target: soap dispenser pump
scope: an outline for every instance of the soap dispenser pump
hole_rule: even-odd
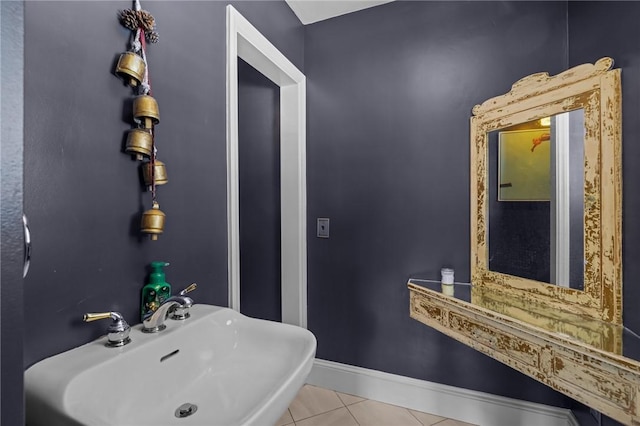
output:
[[[163,302],[171,296],[171,285],[166,281],[164,267],[169,266],[169,263],[160,261],[155,261],[150,264],[152,272],[150,273],[148,282],[142,289],[141,320],[142,321],[150,314],[156,311],[161,306]]]

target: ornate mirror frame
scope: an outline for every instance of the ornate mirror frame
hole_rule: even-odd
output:
[[[621,114],[621,96],[620,69],[612,69],[613,59],[605,57],[592,64],[583,64],[553,76],[543,73],[530,75],[513,84],[511,91],[474,107],[471,121],[471,283],[483,291],[496,292],[508,298],[514,298],[533,307],[540,306],[591,317],[616,324],[622,324],[622,293]],[[584,291],[554,285],[489,270],[488,247],[488,196],[489,192],[488,159],[489,152],[488,133],[522,123],[581,108],[584,109],[585,132],[584,149]]]

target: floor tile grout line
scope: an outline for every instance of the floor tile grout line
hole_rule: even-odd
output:
[[[366,399],[363,399],[363,401],[359,401],[351,404],[346,404],[342,399],[338,393],[338,392],[334,390],[334,391],[339,399],[343,404],[344,408],[348,409],[347,410],[347,411],[353,420],[355,421],[357,425],[361,425],[360,424],[354,415],[349,408],[349,405],[354,405],[361,402],[366,401]]]
[[[345,407],[349,405],[353,405],[357,403],[364,401],[368,399],[355,395],[349,394],[336,391],[334,391]],[[351,402],[353,403],[348,404],[344,401],[340,395],[340,394],[347,395],[351,396],[355,398],[360,398],[361,400],[362,401]]]
[[[360,424],[355,416],[351,411],[349,408],[349,406],[344,406],[346,407],[349,413],[356,423],[357,425],[361,425]],[[360,402],[352,404],[351,404],[352,406],[365,401],[360,401]]]
[[[417,421],[419,425],[424,426],[434,426],[437,424],[450,419],[446,418],[443,418],[436,423],[427,425],[415,416],[411,409],[398,405],[386,403],[379,401],[375,400],[363,399],[364,400],[346,406],[352,416],[358,425],[361,425],[358,421],[356,416],[353,414],[349,408],[369,401],[376,403],[379,403],[385,405],[394,407],[405,411],[413,418]],[[428,412],[424,414],[429,414]]]
[[[346,407],[346,405],[342,399],[339,395],[337,391],[333,390],[332,390],[334,394],[343,406],[344,407]]]
[[[413,410],[408,409],[407,410],[411,416],[417,420],[422,426],[434,426],[432,425],[426,425],[419,419],[417,417],[412,411]]]
[[[305,384],[303,387],[308,387],[308,386],[319,389],[328,390],[329,390],[335,394],[335,396],[342,405],[342,407],[337,407],[337,408],[322,412],[306,417],[298,419],[293,418],[293,414],[289,408],[288,408],[295,425],[299,421],[301,421],[309,419],[329,412],[334,411],[340,408],[346,408],[346,406],[335,390],[332,389],[322,388],[318,386]]]
[[[342,406],[344,407],[339,407],[310,417],[303,419],[298,420],[301,421],[311,419],[315,417],[321,416],[331,412],[346,408],[349,414],[353,419],[356,423],[357,425],[361,425],[360,424],[350,411],[349,411],[347,406]],[[294,424],[297,426],[297,421],[294,421]]]

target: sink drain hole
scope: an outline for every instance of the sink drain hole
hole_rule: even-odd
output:
[[[175,416],[178,418],[183,418],[188,417],[192,415],[196,412],[198,408],[197,405],[189,403],[185,403],[178,407],[175,412]]]

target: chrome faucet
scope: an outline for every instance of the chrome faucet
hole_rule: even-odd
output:
[[[143,320],[143,325],[142,332],[149,333],[155,333],[163,330],[167,327],[164,323],[168,315],[176,311],[180,311],[182,318],[176,318],[179,319],[184,319],[188,317],[188,312],[184,313],[193,305],[193,300],[189,297],[182,295],[177,295],[169,298],[164,301],[157,310],[151,313],[147,314]]]

